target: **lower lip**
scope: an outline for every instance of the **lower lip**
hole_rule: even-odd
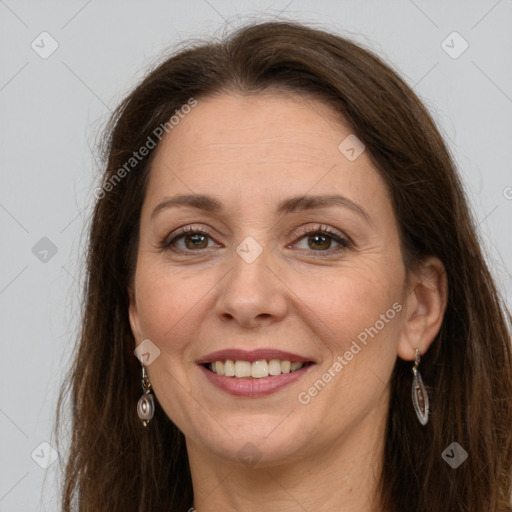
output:
[[[200,365],[201,369],[209,381],[218,388],[234,396],[249,397],[259,397],[271,394],[297,381],[307,373],[315,364],[309,364],[301,369],[290,373],[266,377],[258,379],[254,378],[244,378],[228,377],[217,374]]]

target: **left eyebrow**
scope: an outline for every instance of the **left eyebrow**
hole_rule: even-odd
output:
[[[303,195],[288,198],[279,203],[276,212],[281,215],[294,212],[334,206],[339,206],[350,209],[359,215],[368,223],[373,226],[374,224],[369,214],[361,206],[342,195]],[[161,211],[169,208],[178,207],[191,207],[212,212],[219,212],[223,209],[221,203],[216,199],[208,195],[196,194],[187,194],[167,198],[155,207],[151,214],[152,219]]]
[[[326,195],[312,196],[308,195],[306,196],[296,196],[286,199],[279,204],[277,211],[281,215],[302,210],[312,210],[316,208],[325,208],[331,206],[341,206],[349,209],[361,216],[369,224],[373,225],[372,219],[363,207],[352,201],[346,197],[341,195]]]

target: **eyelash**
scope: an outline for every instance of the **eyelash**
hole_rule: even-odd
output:
[[[289,246],[298,242],[308,236],[318,234],[327,236],[340,245],[336,247],[325,250],[309,250],[308,252],[316,253],[320,256],[329,255],[351,248],[353,245],[349,239],[342,236],[328,227],[329,226],[320,225],[315,228],[304,229],[301,233]],[[200,252],[206,249],[189,250],[191,249],[178,249],[173,246],[177,241],[187,236],[196,234],[205,236],[212,239],[209,233],[203,229],[198,228],[194,226],[187,226],[180,229],[176,232],[167,236],[160,242],[159,246],[161,250],[170,250],[189,253]]]

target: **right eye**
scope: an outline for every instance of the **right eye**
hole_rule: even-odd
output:
[[[185,252],[200,251],[198,250],[207,249],[213,247],[219,247],[206,231],[192,227],[185,227],[172,234],[169,240],[169,236],[164,239],[161,245],[162,249],[171,250],[177,250]],[[210,243],[216,244],[213,246]]]

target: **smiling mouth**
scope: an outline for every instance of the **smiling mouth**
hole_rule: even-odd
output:
[[[231,377],[238,379],[258,379],[296,372],[314,363],[310,362],[295,362],[287,360],[269,359],[271,360],[258,360],[253,362],[240,360],[231,360],[217,361],[210,363],[202,364],[206,369],[220,376]]]

